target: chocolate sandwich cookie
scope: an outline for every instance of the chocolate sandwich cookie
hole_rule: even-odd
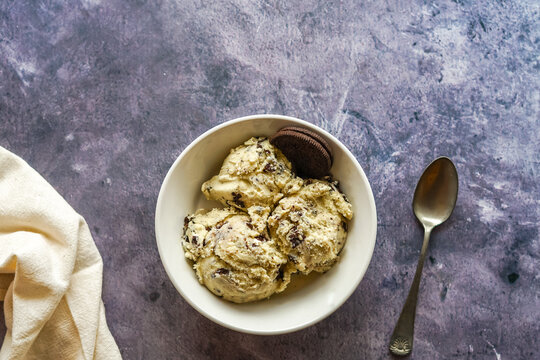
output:
[[[329,144],[318,135],[304,128],[292,127],[285,127],[279,131],[270,138],[270,142],[282,151],[285,156],[292,162],[299,176],[313,178],[321,178],[329,173],[332,163],[332,155]]]
[[[287,130],[296,131],[304,134],[311,137],[315,140],[321,144],[328,153],[330,155],[331,163],[333,162],[333,153],[331,148],[327,141],[321,136],[316,133],[309,130],[301,127],[292,126],[288,126],[281,129],[279,130],[282,131]]]

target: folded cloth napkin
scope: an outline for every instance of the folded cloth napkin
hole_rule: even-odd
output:
[[[7,331],[0,353],[0,359],[121,359],[118,348],[106,324],[104,305],[101,299],[102,275],[102,260],[86,223],[48,183],[24,161],[0,146],[0,301],[4,301],[4,315]]]

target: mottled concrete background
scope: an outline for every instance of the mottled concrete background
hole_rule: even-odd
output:
[[[408,1],[197,1],[151,0],[111,1],[4,0],[0,2],[0,144],[24,158],[48,180],[88,222],[104,260],[104,299],[109,325],[125,359],[217,358],[222,359],[388,359],[387,343],[411,282],[423,235],[411,211],[412,192],[423,167],[440,154],[455,160],[461,180],[457,207],[449,222],[434,232],[420,290],[413,359],[540,359],[539,163],[540,143],[540,6],[538,1]],[[319,324],[292,334],[271,337],[247,336],[216,325],[193,310],[174,289],[161,266],[154,237],[154,210],[161,181],[172,162],[196,136],[225,120],[256,113],[276,113],[297,116],[325,128],[340,139],[355,154],[371,181],[378,209],[378,239],[372,263],[357,291],[337,312]],[[2,316],[0,335],[5,333]]]

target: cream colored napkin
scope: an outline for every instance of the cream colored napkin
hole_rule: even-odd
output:
[[[101,298],[102,276],[102,259],[94,243],[86,222],[67,203],[42,177],[20,158],[0,146],[0,301],[4,300],[4,315],[7,331],[0,353],[0,359],[121,359],[118,348],[106,324],[104,308]]]

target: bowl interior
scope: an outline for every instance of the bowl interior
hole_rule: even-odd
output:
[[[180,156],[170,169],[162,185],[156,209],[156,236],[161,259],[172,282],[184,298],[203,315],[222,325],[235,330],[259,334],[277,334],[297,330],[317,322],[332,313],[351,295],[364,275],[372,255],[376,236],[376,210],[370,186],[362,169],[352,154],[334,137],[315,126],[294,118],[267,115],[247,117],[231,121],[210,130],[192,143]],[[233,304],[216,297],[198,282],[194,271],[184,257],[181,242],[181,236],[184,217],[200,208],[212,208],[220,205],[206,200],[200,189],[202,183],[218,172],[223,161],[230,149],[241,144],[252,136],[270,136],[283,126],[298,125],[309,128],[323,136],[330,144],[334,152],[333,176],[340,181],[342,189],[352,203],[355,216],[349,225],[349,235],[340,260],[333,268],[324,274],[302,275],[295,276],[286,291],[267,300],[244,304]]]

